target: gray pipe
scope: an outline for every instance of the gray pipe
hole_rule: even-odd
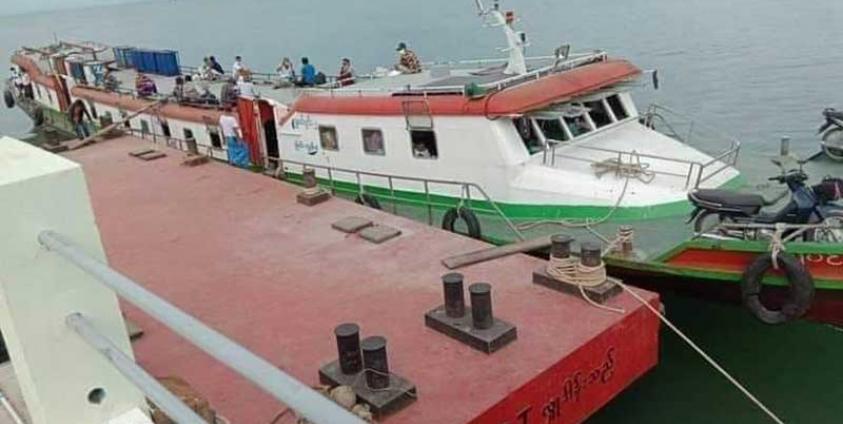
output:
[[[180,424],[207,424],[205,420],[198,415],[125,354],[106,337],[97,331],[85,317],[78,313],[66,316],[66,324],[91,346],[109,361],[119,372],[136,386],[160,408],[166,415]]]
[[[287,406],[312,422],[320,424],[363,424],[362,420],[322,395],[220,333],[144,288],[137,283],[84,252],[80,247],[65,237],[52,231],[43,231],[38,236],[38,242],[49,250],[55,252],[99,280],[123,298],[164,324],[173,331],[188,340],[207,353],[243,376]]]

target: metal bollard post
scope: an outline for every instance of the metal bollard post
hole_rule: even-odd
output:
[[[780,155],[783,156],[789,156],[790,152],[790,137],[786,136],[781,137],[780,146]]]
[[[474,283],[469,288],[471,300],[472,317],[474,329],[486,329],[491,328],[494,322],[491,295],[491,286],[487,283]]]
[[[390,379],[385,338],[380,336],[373,336],[362,340],[361,345],[364,365],[366,369],[366,384],[371,389],[383,389],[389,387],[390,383]]]
[[[315,174],[315,169],[311,168],[307,168],[303,170],[303,185],[306,190],[311,190],[316,188],[317,184],[317,180]]]
[[[192,136],[185,139],[186,147],[187,145],[187,150],[190,155],[199,155],[199,151],[197,143],[195,137]]]
[[[456,318],[463,317],[465,314],[465,307],[463,283],[463,275],[459,273],[448,273],[442,277],[446,315],[449,317]]]
[[[598,267],[602,264],[602,249],[600,244],[592,242],[587,242],[582,244],[581,249],[581,264],[587,267],[593,268]]]
[[[559,234],[551,236],[551,250],[550,255],[555,258],[561,259],[565,259],[570,257],[571,249],[571,245],[574,240],[571,236],[564,234]]]
[[[623,242],[621,244],[621,251],[624,255],[628,255],[633,253],[634,249],[634,245],[632,239],[634,232],[633,227],[626,225],[619,227],[618,232],[619,237],[623,238]]]
[[[362,368],[362,359],[359,332],[359,326],[354,323],[344,323],[337,326],[334,331],[336,338],[338,353],[338,360],[341,370],[344,374],[351,375],[360,372]]]

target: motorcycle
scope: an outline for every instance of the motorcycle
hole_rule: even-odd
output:
[[[843,161],[843,112],[831,108],[827,108],[821,113],[826,121],[819,129],[817,134],[822,136],[821,147],[826,156],[835,161]]]
[[[731,232],[720,227],[720,223],[745,223],[774,225],[778,223],[799,224],[810,224],[843,219],[843,207],[835,203],[843,198],[843,179],[827,177],[815,186],[807,186],[808,176],[803,170],[804,161],[799,161],[800,169],[787,171],[781,161],[772,160],[783,171],[780,175],[767,179],[787,186],[788,191],[774,199],[769,200],[760,195],[715,189],[699,189],[689,192],[688,199],[695,207],[688,222],[693,222],[696,235],[706,234],[717,227],[718,236],[743,237],[740,233]],[[768,212],[762,209],[776,204],[789,193],[790,199],[785,206],[776,211]],[[805,231],[802,238],[807,242],[817,239],[817,231]],[[714,224],[709,222],[715,218]]]

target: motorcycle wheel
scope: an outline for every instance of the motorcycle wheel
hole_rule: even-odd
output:
[[[694,233],[698,235],[705,234],[709,234],[714,229],[722,223],[726,222],[733,223],[736,221],[729,217],[713,211],[704,211],[695,218],[693,228],[694,226]],[[717,230],[715,234],[719,236],[728,236],[729,234],[727,230],[722,228]]]
[[[843,128],[835,128],[827,132],[826,132],[822,139],[822,148],[827,157],[833,160],[843,162]]]

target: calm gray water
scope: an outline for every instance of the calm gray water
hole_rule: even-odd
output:
[[[820,124],[819,114],[823,107],[843,104],[843,3],[839,0],[564,0],[524,0],[504,2],[504,7],[516,7],[532,40],[529,54],[549,54],[559,43],[571,43],[578,49],[601,48],[630,59],[643,68],[659,68],[663,89],[638,93],[640,107],[653,100],[683,110],[739,138],[745,143],[741,168],[754,183],[773,172],[763,154],[774,152],[782,135],[792,135],[796,150],[807,153],[817,150],[813,132]],[[481,28],[471,0],[431,0],[411,2],[376,0],[348,2],[269,0],[174,0],[0,18],[0,57],[6,57],[21,44],[44,44],[57,37],[177,49],[184,64],[195,64],[203,55],[215,54],[227,68],[238,53],[253,70],[271,70],[282,56],[307,56],[326,73],[335,72],[341,57],[350,56],[360,72],[393,62],[395,43],[406,40],[425,60],[494,56],[503,42],[497,29]],[[824,423],[843,422],[843,365],[843,333],[828,327],[804,322],[781,327],[761,326],[738,307],[667,296],[666,303],[671,316],[789,422]],[[768,421],[669,334],[664,333],[661,366],[591,420],[597,422],[763,423]],[[30,128],[22,113],[4,110],[0,114],[0,133],[23,135]],[[840,165],[823,164],[814,173],[842,174]]]

